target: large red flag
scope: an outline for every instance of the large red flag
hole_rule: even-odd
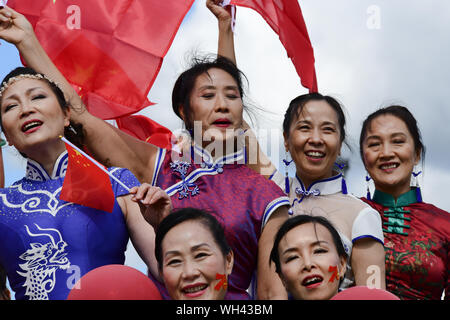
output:
[[[64,138],[68,155],[68,164],[62,188],[60,195],[60,199],[66,201],[75,203],[100,210],[112,212],[115,200],[110,179],[108,174],[103,170],[107,170],[103,166],[91,158],[83,155],[81,150],[74,148],[72,144],[67,142]]]
[[[304,87],[308,88],[310,92],[318,92],[316,75],[314,63],[315,63],[313,48],[311,44],[307,30],[298,1],[299,0],[231,0],[229,4],[240,6],[248,7],[258,12],[266,21],[274,31],[278,34],[281,41],[293,63]]]
[[[115,119],[119,128],[119,129],[141,140],[162,148],[170,150],[171,146],[172,132],[167,128],[161,125],[154,121],[149,118],[142,115],[132,115]]]
[[[103,119],[110,119],[134,113],[151,104],[147,99],[147,95],[160,69],[163,60],[184,17],[192,5],[194,0],[26,0],[9,0],[8,5],[26,16],[32,24],[38,38],[48,55],[81,96],[91,113]]]

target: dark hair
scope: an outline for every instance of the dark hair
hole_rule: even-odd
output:
[[[276,234],[273,247],[271,251],[270,257],[270,261],[274,262],[276,267],[276,271],[279,275],[281,272],[281,265],[279,257],[278,247],[280,242],[287,232],[300,225],[308,223],[319,224],[327,228],[331,234],[336,248],[338,253],[339,257],[343,257],[347,258],[347,254],[344,248],[342,241],[338,232],[334,227],[329,220],[321,216],[303,215],[297,215],[285,221]]]
[[[64,128],[64,136],[70,141],[76,145],[80,147],[82,146],[84,137],[82,125],[70,121],[70,126]],[[65,98],[63,91],[53,82],[44,77],[41,80],[46,82],[49,86],[53,93],[54,93],[61,108],[64,112],[70,108],[68,103]],[[21,75],[29,74],[30,75],[40,75],[45,76],[42,74],[37,72],[33,69],[28,67],[17,67],[5,76],[5,77],[0,84],[6,83],[12,78]],[[2,121],[0,112],[0,123]],[[21,154],[25,157],[27,155]],[[1,98],[0,101],[1,104]]]
[[[309,93],[298,96],[291,101],[287,110],[284,117],[283,126],[283,132],[287,138],[289,135],[289,131],[293,120],[302,112],[305,105],[310,101],[323,101],[327,102],[330,106],[336,113],[338,120],[339,127],[340,131],[340,139],[341,143],[345,141],[346,136],[346,132],[345,128],[346,120],[343,108],[339,102],[334,98],[330,96],[319,94],[321,93]]]
[[[173,212],[163,219],[157,228],[155,240],[155,254],[158,264],[159,269],[162,270],[163,261],[162,252],[162,242],[167,233],[174,227],[186,221],[192,220],[201,222],[213,235],[214,240],[225,257],[231,250],[226,240],[224,230],[223,228],[216,218],[211,214],[199,209],[193,208],[183,208]]]
[[[197,77],[206,73],[208,76],[208,70],[215,68],[221,69],[231,75],[236,82],[241,98],[244,98],[243,82],[243,78],[246,79],[244,74],[240,71],[232,61],[224,57],[217,55],[212,56],[200,57],[194,58],[190,68],[183,72],[176,81],[172,93],[172,104],[173,110],[177,116],[181,118],[180,109],[183,108],[183,112],[185,117],[184,121],[187,129],[193,129],[193,125],[191,115],[190,97],[196,81]]]
[[[378,117],[382,115],[391,115],[396,117],[403,121],[408,129],[408,130],[413,138],[416,151],[420,150],[422,158],[422,163],[424,162],[425,154],[425,147],[422,141],[421,133],[418,125],[417,121],[412,114],[406,107],[398,105],[393,105],[381,108],[377,110],[371,114],[364,120],[361,131],[360,136],[359,145],[360,143],[360,156],[364,163],[363,150],[363,143],[367,136],[367,132],[370,127],[373,120]]]

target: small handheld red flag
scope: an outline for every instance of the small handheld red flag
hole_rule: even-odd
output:
[[[114,205],[115,198],[113,192],[109,175],[105,171],[106,169],[100,164],[91,158],[84,155],[82,151],[63,138],[68,152],[68,164],[65,177],[60,195],[60,199],[66,201],[75,203],[100,210],[112,212]]]

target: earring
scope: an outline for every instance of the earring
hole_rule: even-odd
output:
[[[346,163],[344,162],[341,164],[337,162],[335,162],[335,164],[338,168],[338,172],[342,175],[341,190],[343,194],[347,194],[347,188],[345,179],[344,174],[344,169],[346,165]]]
[[[415,172],[413,171],[412,173],[411,184],[414,188],[415,187],[417,202],[422,202],[421,190],[419,185],[418,176],[423,172],[421,171]]]
[[[285,193],[289,195],[290,191],[290,183],[288,173],[288,167],[293,161],[292,156],[290,162],[288,159],[289,153],[290,152],[286,151],[286,159],[282,159],[283,162],[285,166]]]
[[[371,179],[370,175],[367,173],[366,172],[366,176],[365,178],[366,182],[367,190],[366,198],[370,201],[371,201],[371,197],[369,185],[369,182]]]
[[[71,124],[69,124],[68,128],[73,134],[77,134],[77,132]]]

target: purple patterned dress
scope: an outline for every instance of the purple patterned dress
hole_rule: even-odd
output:
[[[225,229],[225,236],[234,253],[234,265],[232,273],[229,278],[229,284],[226,299],[249,299],[250,295],[247,291],[254,275],[257,265],[258,241],[264,226],[273,212],[281,206],[289,206],[289,200],[277,185],[245,166],[245,150],[230,154],[213,161],[210,154],[197,146],[192,146],[191,156],[186,159],[180,159],[177,154],[160,149],[156,160],[155,171],[152,183],[162,188],[170,195],[174,208],[193,207],[212,212]],[[168,298],[167,292],[161,284],[160,288],[164,297]]]

